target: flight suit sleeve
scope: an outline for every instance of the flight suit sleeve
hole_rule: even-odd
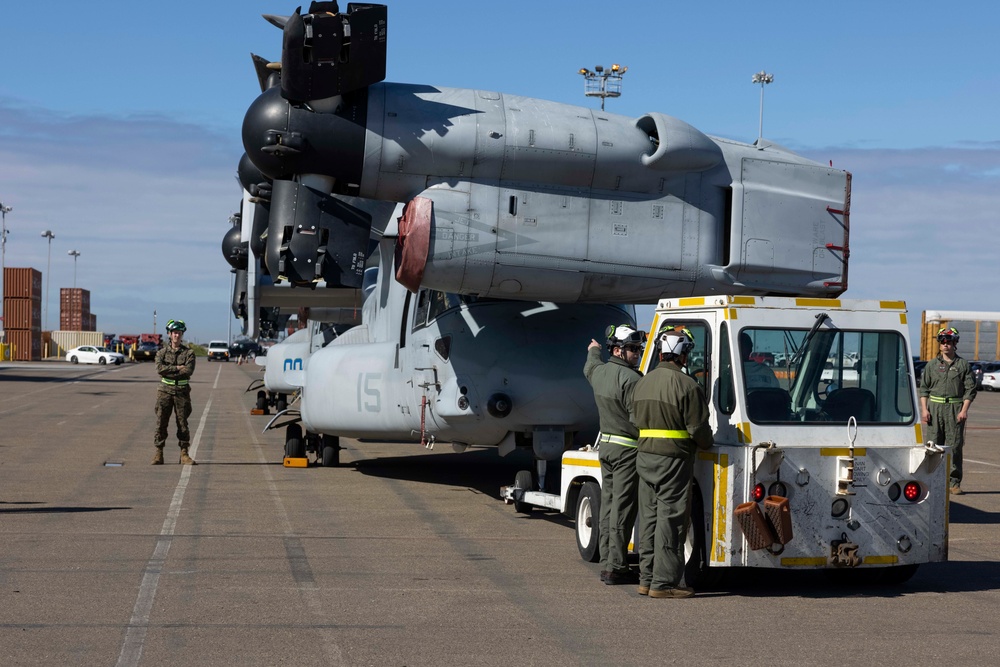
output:
[[[633,424],[635,423],[634,408],[634,397],[636,385],[641,377],[636,372],[635,376],[625,383],[622,394],[622,399],[624,407],[629,416],[630,420]]]
[[[964,392],[962,398],[971,402],[975,399],[977,392],[975,377],[970,364],[966,363],[965,365],[963,381],[963,386]]]
[[[584,374],[588,381],[592,382],[592,376],[595,369],[602,365],[601,350],[599,347],[588,348],[587,359],[583,371]]]
[[[688,394],[688,407],[686,411],[685,420],[688,430],[699,449],[709,449],[714,443],[714,437],[708,422],[709,418],[708,406],[700,387],[696,386],[693,391]]]
[[[922,374],[918,388],[918,396],[927,398],[930,394],[930,366],[933,360],[931,360],[926,364]]]

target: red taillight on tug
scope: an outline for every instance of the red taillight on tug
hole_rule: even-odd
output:
[[[761,483],[759,483],[754,486],[752,493],[752,497],[754,501],[759,502],[763,500],[766,494],[765,486]]]
[[[903,495],[905,499],[911,502],[916,502],[921,497],[921,487],[916,481],[910,481],[905,484],[903,490]]]

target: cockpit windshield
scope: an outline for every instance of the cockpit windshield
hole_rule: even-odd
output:
[[[812,329],[743,328],[737,335],[738,369],[748,416],[755,423],[782,423],[811,422],[846,424],[852,415],[859,424],[894,425],[911,423],[915,417],[912,387],[904,338],[896,331],[851,331],[819,326]],[[731,382],[731,365],[722,371],[722,382]]]

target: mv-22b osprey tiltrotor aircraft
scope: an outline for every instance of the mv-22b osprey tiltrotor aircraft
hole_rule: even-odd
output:
[[[707,136],[681,120],[654,111],[637,118],[495,92],[385,82],[387,7],[352,3],[343,14],[336,2],[313,2],[306,14],[266,18],[284,31],[280,65],[254,56],[262,93],[249,108],[243,126],[244,157],[239,171],[245,190],[242,223],[223,246],[238,274],[233,310],[247,319],[249,335],[283,309],[304,307],[338,308],[387,317],[382,338],[372,338],[372,325],[344,335],[300,363],[291,360],[286,386],[302,388],[302,426],[313,435],[396,438],[407,427],[414,437],[426,437],[429,416],[442,438],[473,444],[493,444],[569,428],[552,422],[516,423],[510,420],[520,401],[497,385],[507,363],[543,342],[545,335],[524,335],[505,314],[487,326],[466,322],[475,307],[517,300],[510,308],[532,311],[539,303],[579,304],[572,317],[553,317],[551,337],[567,336],[577,347],[572,362],[548,356],[533,370],[540,383],[554,377],[577,388],[549,396],[554,405],[588,389],[580,371],[586,341],[621,316],[600,306],[587,311],[584,304],[655,303],[658,298],[712,293],[835,297],[847,289],[850,174],[802,158],[763,139],[752,145]],[[424,294],[444,300],[438,319],[450,314],[464,326],[443,327],[424,342],[423,357],[404,360],[399,352],[428,321],[421,302]],[[379,308],[362,308],[364,273],[380,243]],[[390,378],[348,360],[363,349],[399,373]],[[485,347],[506,340],[510,350],[493,358],[495,374],[481,367]],[[489,409],[489,398],[502,393],[514,404],[510,413]],[[453,366],[459,394],[448,395],[443,367]],[[473,425],[463,437],[445,436],[459,419]],[[372,403],[374,383],[381,383],[380,402]],[[475,398],[462,400],[461,387]]]

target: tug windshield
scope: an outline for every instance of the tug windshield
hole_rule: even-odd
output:
[[[727,375],[738,376],[750,421],[757,423],[782,423],[815,422],[836,425],[846,424],[852,415],[860,425],[896,425],[913,423],[915,412],[912,384],[904,339],[899,333],[892,331],[852,331],[818,326],[811,332],[807,329],[744,328],[735,335],[735,357],[740,361],[734,371],[731,364],[723,372],[723,382],[732,381]]]

